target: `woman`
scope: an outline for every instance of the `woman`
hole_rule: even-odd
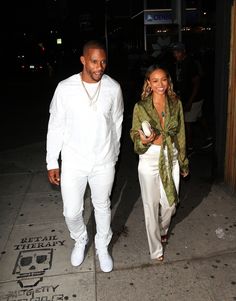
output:
[[[139,159],[138,172],[144,209],[145,221],[149,247],[151,259],[156,259],[163,262],[163,243],[167,241],[167,235],[172,216],[175,212],[178,199],[180,173],[185,178],[188,174],[188,160],[186,156],[185,145],[185,135],[183,111],[181,102],[173,91],[171,80],[167,71],[157,65],[153,65],[148,68],[140,101],[134,106],[132,128],[130,132],[134,145],[135,152],[139,154]],[[142,127],[143,120],[149,128]],[[148,128],[151,133],[147,133]]]

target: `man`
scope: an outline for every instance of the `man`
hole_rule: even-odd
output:
[[[175,73],[173,79],[174,85],[174,89],[177,94],[180,98],[183,104],[186,129],[186,137],[188,150],[192,150],[193,146],[192,135],[192,123],[196,122],[200,118],[202,114],[203,97],[202,93],[201,78],[201,67],[195,60],[186,53],[185,45],[179,42],[173,45],[173,53],[175,60]]]
[[[108,246],[112,236],[111,225],[110,197],[115,173],[115,164],[118,158],[120,146],[121,129],[123,118],[123,99],[120,85],[113,79],[104,73],[106,66],[106,52],[104,46],[97,41],[88,41],[83,48],[83,53],[80,59],[83,66],[82,72],[74,75],[60,82],[55,91],[50,107],[50,116],[47,137],[47,162],[48,176],[50,183],[57,185],[61,184],[61,188],[65,220],[69,230],[71,238],[75,240],[75,245],[71,254],[71,264],[78,267],[84,260],[85,247],[88,241],[88,236],[83,217],[83,206],[85,190],[88,182],[91,192],[91,197],[94,209],[96,225],[95,245],[102,272],[110,272],[113,268],[113,261],[108,252]],[[61,152],[62,162],[61,175],[59,167],[58,159]]]

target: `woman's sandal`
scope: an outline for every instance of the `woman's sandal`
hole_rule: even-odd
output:
[[[161,238],[161,242],[163,243],[167,243],[168,242],[168,238],[167,235],[162,235]]]
[[[164,260],[164,256],[163,255],[158,257],[155,259],[159,262],[162,262]]]

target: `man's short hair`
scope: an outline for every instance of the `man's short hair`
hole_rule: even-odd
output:
[[[91,40],[87,42],[86,42],[83,47],[83,56],[87,51],[89,49],[101,49],[105,51],[106,51],[106,47],[105,46],[101,41],[95,40]]]

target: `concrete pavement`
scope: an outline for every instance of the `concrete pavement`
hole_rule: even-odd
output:
[[[70,266],[70,255],[73,243],[66,228],[62,214],[62,202],[59,189],[52,187],[47,180],[45,168],[45,141],[1,152],[0,159],[0,301],[55,301],[59,300],[82,301],[86,300],[115,301],[125,300],[148,301],[236,301],[236,198],[227,191],[223,184],[213,182],[211,175],[212,153],[197,153],[191,157],[191,177],[181,183],[181,202],[171,225],[169,241],[165,248],[165,259],[163,263],[156,263],[150,260],[144,222],[143,211],[137,174],[137,158],[133,152],[133,147],[128,135],[128,125],[124,132],[120,160],[118,166],[112,197],[112,226],[114,233],[111,245],[111,252],[114,259],[114,271],[110,273],[102,273],[99,268],[98,260],[95,254],[93,239],[95,227],[90,198],[89,188],[85,196],[85,215],[90,239],[84,263],[78,268]]]

